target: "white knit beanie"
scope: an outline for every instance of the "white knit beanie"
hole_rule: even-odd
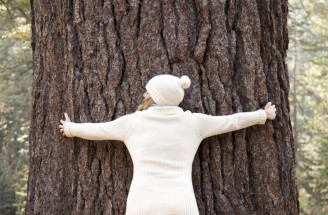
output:
[[[169,105],[179,105],[179,103],[183,100],[184,94],[184,89],[188,88],[189,87],[191,82],[188,76],[183,76],[180,78],[177,77],[169,74],[165,74],[161,75],[158,75],[149,80],[149,81],[146,86],[146,88],[149,94],[156,104]]]

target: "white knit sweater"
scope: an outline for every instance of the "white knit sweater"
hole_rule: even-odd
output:
[[[233,131],[257,124],[264,124],[266,120],[266,113],[262,109],[257,111],[240,113],[226,116],[214,116],[186,111],[177,106],[168,107],[152,106],[144,111],[137,111],[134,113],[123,116],[115,120],[103,123],[76,123],[70,122],[65,124],[64,129],[66,136],[71,137],[78,137],[91,140],[119,140],[124,142],[130,152],[133,162],[134,170],[133,177],[127,201],[126,215],[199,215],[198,209],[192,184],[192,163],[196,152],[202,140],[207,137]]]

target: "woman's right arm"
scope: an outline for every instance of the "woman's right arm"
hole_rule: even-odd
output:
[[[124,141],[128,133],[131,122],[131,118],[133,114],[129,114],[108,122],[98,123],[77,123],[71,122],[66,112],[65,114],[65,121],[61,120],[60,121],[63,125],[59,125],[60,130],[65,136],[70,137],[79,137],[84,139],[93,140],[117,140]]]
[[[275,105],[271,105],[271,101],[265,106],[265,110],[261,109],[256,111],[250,112],[242,112],[230,115],[220,116],[214,116],[198,113],[194,113],[194,117],[196,121],[196,124],[200,131],[200,136],[204,139],[208,137],[224,133],[235,131],[241,129],[258,124],[264,124],[267,118],[271,120],[275,119],[276,113],[275,115],[276,110]]]

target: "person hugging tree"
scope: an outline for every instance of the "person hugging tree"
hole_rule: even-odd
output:
[[[59,127],[64,136],[71,137],[78,137],[89,140],[116,140],[123,141],[128,149],[133,161],[134,171],[127,202],[126,215],[183,215],[199,215],[197,204],[192,183],[192,165],[194,157],[202,140],[211,136],[234,131],[258,124],[264,124],[266,119],[273,120],[276,116],[276,107],[268,102],[263,109],[251,112],[244,112],[223,116],[215,116],[185,111],[178,106],[184,98],[184,90],[190,86],[191,80],[186,76],[178,77],[166,74],[153,77],[146,85],[146,91],[143,95],[144,99],[135,112],[108,122],[98,123],[73,123],[65,112],[65,121],[61,119]]]

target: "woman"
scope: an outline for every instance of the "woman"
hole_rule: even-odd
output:
[[[192,163],[200,142],[207,137],[233,131],[257,124],[264,124],[267,119],[275,119],[275,106],[268,102],[263,110],[241,113],[225,116],[214,116],[186,111],[178,107],[184,96],[184,90],[190,86],[190,80],[186,75],[180,78],[167,74],[154,76],[147,84],[143,102],[135,113],[129,114],[112,121],[103,123],[72,123],[65,112],[65,121],[61,120],[60,131],[68,137],[78,137],[91,140],[119,140],[124,142],[130,153],[133,161],[134,169],[133,177],[127,201],[126,215],[195,215],[199,214],[192,184]]]

